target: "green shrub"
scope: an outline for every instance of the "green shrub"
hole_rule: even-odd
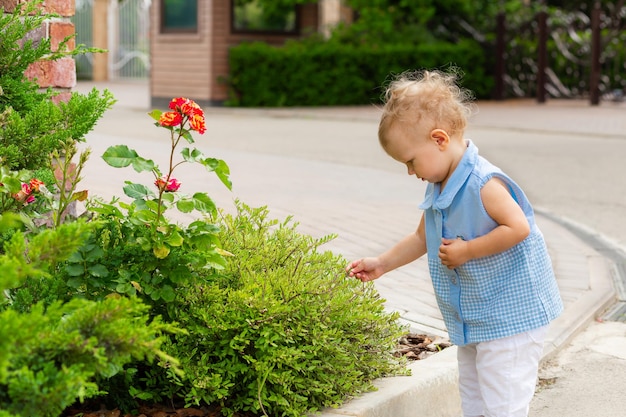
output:
[[[37,0],[18,5],[13,13],[0,13],[0,86],[0,163],[13,170],[26,169],[37,169],[43,166],[47,166],[50,153],[55,150],[61,150],[66,142],[84,140],[84,136],[90,131],[106,110],[113,105],[114,100],[110,92],[106,90],[101,95],[95,88],[87,96],[73,92],[68,102],[55,103],[50,99],[56,94],[50,89],[40,93],[38,83],[26,79],[24,72],[30,64],[43,60],[55,60],[64,57],[96,50],[79,47],[72,51],[66,51],[66,44],[70,37],[64,40],[56,52],[51,50],[50,39],[44,39],[35,44],[27,35],[41,26],[51,16],[43,14],[39,5],[42,0]]]
[[[239,202],[237,216],[225,215],[221,224],[220,241],[233,256],[226,269],[217,275],[213,282],[188,288],[179,307],[177,320],[190,333],[176,336],[167,349],[170,354],[180,359],[185,376],[177,395],[185,397],[187,404],[221,404],[223,413],[249,411],[275,416],[300,416],[327,406],[338,405],[347,398],[370,389],[372,380],[387,375],[403,372],[403,362],[392,356],[396,342],[404,330],[396,320],[398,315],[386,313],[381,299],[371,284],[363,284],[345,276],[346,260],[319,248],[332,237],[317,239],[298,233],[295,223],[288,219],[281,223],[267,218],[269,212],[264,208],[252,209]]]
[[[174,330],[173,326],[163,324],[158,318],[148,322],[148,307],[135,300],[118,297],[110,297],[100,303],[76,298],[67,303],[52,301],[46,307],[43,303],[34,304],[20,311],[14,308],[11,289],[19,288],[31,279],[46,279],[58,263],[68,258],[88,235],[90,226],[77,222],[29,235],[28,241],[19,230],[5,244],[0,260],[0,292],[2,296],[0,307],[0,407],[4,415],[56,417],[70,404],[102,393],[97,384],[98,378],[109,378],[123,370],[126,364],[139,360],[151,361],[157,357],[174,364],[169,357],[159,350],[162,332]],[[0,215],[0,230],[19,228],[19,215],[10,213]]]
[[[308,106],[372,104],[381,102],[382,87],[391,74],[418,69],[457,67],[465,70],[464,86],[475,92],[478,98],[489,96],[494,81],[485,74],[483,50],[476,42],[464,41],[455,44],[438,42],[414,45],[399,44],[376,47],[359,47],[331,42],[318,42],[311,40],[302,42],[290,42],[281,48],[262,43],[244,43],[231,48],[229,58],[230,71],[228,81],[230,97],[226,104],[234,106]]]

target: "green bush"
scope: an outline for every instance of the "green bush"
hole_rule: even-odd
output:
[[[213,282],[188,288],[178,309],[177,321],[190,333],[176,336],[166,350],[179,359],[185,375],[179,395],[192,404],[221,404],[223,413],[250,411],[260,414],[298,417],[327,406],[338,405],[347,398],[371,389],[371,380],[387,375],[403,372],[403,362],[392,356],[397,340],[405,330],[397,322],[397,315],[384,312],[383,302],[371,284],[363,284],[345,276],[345,259],[319,249],[331,236],[319,239],[298,233],[295,223],[288,219],[281,223],[268,219],[268,211],[264,208],[253,209],[239,202],[237,216],[225,215],[221,225],[220,239],[223,245],[233,256],[226,269],[218,274]]]
[[[95,88],[87,96],[74,92],[68,102],[55,103],[50,99],[56,94],[50,89],[40,93],[38,83],[27,80],[24,74],[29,65],[42,60],[56,60],[63,57],[93,51],[80,47],[68,52],[65,46],[69,38],[63,41],[56,52],[52,51],[49,39],[44,39],[35,44],[27,35],[32,31],[40,28],[49,16],[44,14],[39,6],[42,0],[38,0],[18,5],[13,13],[0,13],[0,84],[0,163],[11,170],[28,169],[36,169],[48,164],[48,159],[51,152],[62,149],[65,143],[84,140],[84,136],[90,131],[106,110],[114,104],[113,96],[106,89],[101,95]]]
[[[90,225],[77,222],[29,236],[28,241],[20,230],[5,243],[0,260],[0,291],[3,295],[0,307],[0,408],[4,415],[54,417],[60,415],[65,408],[77,401],[103,394],[97,383],[98,378],[109,378],[123,370],[127,363],[139,360],[152,361],[156,356],[170,362],[170,358],[159,350],[162,332],[175,329],[170,325],[165,325],[158,318],[148,322],[148,307],[135,300],[112,296],[100,303],[76,298],[67,303],[52,300],[49,305],[34,304],[20,311],[14,308],[11,290],[20,287],[30,279],[46,279],[57,264],[68,258],[89,234]],[[0,231],[19,228],[19,215],[0,213]]]
[[[345,45],[334,42],[319,42],[311,40],[302,42],[290,42],[280,48],[263,43],[244,43],[231,48],[229,56],[230,71],[228,81],[230,97],[226,104],[233,106],[301,106],[354,105],[380,103],[382,92],[381,88],[391,75],[409,70],[454,67],[464,69],[465,75],[462,82],[480,98],[488,96],[491,92],[493,80],[485,75],[485,58],[481,47],[473,41],[462,41],[457,44],[445,43],[430,43],[415,45],[383,45],[376,48]]]

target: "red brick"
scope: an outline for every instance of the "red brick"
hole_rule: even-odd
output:
[[[33,42],[33,46],[37,46],[41,40],[47,38],[47,27],[45,23],[43,25],[28,32],[23,39],[17,42],[22,48],[26,41],[30,40]]]
[[[46,71],[45,67],[47,63],[43,61],[39,61],[29,65],[24,74],[29,80],[33,81],[37,81],[40,86],[44,86],[41,84],[49,84],[44,78]]]
[[[4,9],[5,12],[13,12],[17,5],[23,2],[24,1],[16,0],[0,0],[0,9]]]
[[[51,48],[53,51],[57,51],[59,47],[60,42],[64,40],[68,36],[74,35],[75,31],[74,24],[70,22],[50,22],[50,35]],[[68,42],[67,47],[69,50],[73,50],[75,47],[75,39],[73,38]]]
[[[65,17],[74,16],[75,12],[75,0],[45,0],[43,4],[45,11],[49,13],[56,13],[60,15]]]
[[[25,72],[25,76],[29,79],[35,81],[43,88],[51,87],[64,88],[71,88],[75,86],[76,82],[75,62],[71,57],[67,57],[54,61],[40,61],[30,65]]]

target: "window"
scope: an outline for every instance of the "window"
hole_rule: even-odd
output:
[[[168,33],[177,32],[186,33],[196,33],[198,28],[198,0],[161,0],[161,33]]]
[[[296,6],[289,6],[281,5],[280,2],[272,2],[256,0],[232,0],[232,26],[233,32],[255,32],[295,34],[298,30]]]

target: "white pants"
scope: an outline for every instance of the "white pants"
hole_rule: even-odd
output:
[[[548,325],[528,332],[504,338],[458,347],[459,383],[463,413],[463,417],[527,417],[530,403],[534,395],[537,379],[539,362],[542,356],[544,341],[548,331]]]

